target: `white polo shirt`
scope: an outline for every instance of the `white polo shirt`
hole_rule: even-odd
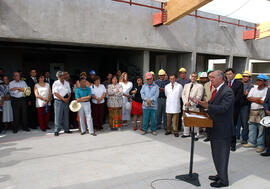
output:
[[[63,97],[66,95],[70,93],[71,93],[71,91],[70,86],[68,82],[64,80],[64,84],[61,83],[60,80],[58,80],[54,82],[52,88],[52,92],[54,96],[54,98],[59,100],[61,99],[58,99],[55,95],[55,93],[61,94],[59,95]]]
[[[26,82],[21,80],[17,82],[17,81],[14,80],[9,83],[9,88],[11,89],[17,87],[22,88],[26,88],[28,87],[26,83]],[[23,92],[18,91],[20,90],[11,91],[10,89],[10,96],[15,98],[19,98],[23,97]]]
[[[97,87],[98,86],[94,85],[91,87],[92,93],[92,95],[94,95],[98,98],[99,98],[104,94],[102,93],[106,92],[106,89],[103,84],[101,84]],[[92,102],[95,104],[97,104],[98,102],[96,99],[92,98]],[[105,102],[104,99],[99,103],[104,103]]]

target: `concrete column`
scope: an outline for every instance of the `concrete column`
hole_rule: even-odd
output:
[[[143,54],[143,67],[142,65],[143,69],[143,75],[144,77],[146,73],[150,71],[149,68],[150,70],[150,52],[148,51],[144,51]]]
[[[248,56],[246,59],[245,70],[250,70],[250,58]]]
[[[226,62],[227,68],[232,68],[233,66],[233,56],[231,55],[226,58]]]
[[[196,66],[197,52],[192,52],[191,57],[191,64],[190,75],[191,73],[196,71]]]

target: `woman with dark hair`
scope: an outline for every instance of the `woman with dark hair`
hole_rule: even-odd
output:
[[[4,126],[3,130],[6,130],[9,126],[13,126],[13,112],[11,104],[10,96],[9,91],[10,93],[9,86],[9,80],[7,76],[3,76],[3,84],[0,85],[0,98],[1,96],[0,103],[0,108],[4,109],[3,110],[3,113],[1,119],[2,119],[0,122],[3,122],[3,126]],[[2,129],[3,128],[0,128],[0,132]]]
[[[51,89],[49,84],[45,82],[45,78],[44,74],[40,74],[38,77],[38,82],[39,83],[35,84],[34,91],[36,98],[36,106],[38,114],[38,120],[40,128],[42,131],[46,131],[46,129],[50,129],[48,126],[48,125],[50,114],[51,98],[52,94]]]
[[[112,79],[112,84],[108,85],[107,100],[107,104],[109,111],[109,124],[112,130],[117,129],[121,130],[122,124],[122,113],[123,99],[122,97],[123,93],[123,89],[121,85],[117,83],[118,79],[117,80],[117,76],[113,76]]]
[[[132,95],[132,105],[131,114],[133,115],[134,119],[134,126],[133,130],[136,131],[137,129],[137,118],[139,115],[140,119],[140,130],[142,130],[142,100],[140,92],[142,88],[143,82],[143,81],[142,77],[137,77],[136,82],[131,90],[130,95]]]
[[[103,125],[104,112],[105,104],[104,106],[106,94],[106,89],[103,84],[100,84],[100,78],[99,76],[95,76],[94,80],[93,78],[94,84],[91,88],[92,90],[92,108],[93,112],[92,113],[94,129],[98,131],[104,130],[103,129],[102,125]]]

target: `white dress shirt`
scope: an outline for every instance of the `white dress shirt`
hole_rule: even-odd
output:
[[[26,82],[21,80],[17,82],[17,81],[14,80],[9,83],[10,92],[10,96],[15,98],[19,98],[23,97],[23,94],[25,93],[18,91],[20,90],[11,91],[11,89],[16,87],[21,88],[26,88],[28,87],[26,83]]]
[[[60,80],[58,80],[54,82],[52,88],[52,92],[54,96],[54,98],[59,100],[61,99],[58,99],[55,95],[55,93],[57,93],[61,96],[63,97],[68,94],[72,92],[71,91],[70,86],[68,82],[64,80],[64,84],[61,83]]]
[[[182,95],[182,91],[183,89],[182,85],[176,82],[172,83],[174,84],[170,83],[165,86],[165,96],[167,97],[166,100],[166,113],[174,114],[176,113],[180,113],[181,111],[181,104],[180,99]]]
[[[104,85],[102,84],[101,83],[98,87],[95,85],[94,84],[91,88],[92,92],[92,95],[94,95],[98,98],[100,98],[104,93],[105,91],[106,93],[106,89]],[[98,103],[97,99],[92,98],[92,102],[95,104],[96,104]],[[103,97],[103,100],[99,103],[104,103],[105,102]]]

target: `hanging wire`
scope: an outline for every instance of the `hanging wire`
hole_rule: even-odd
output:
[[[227,17],[237,12],[250,2],[250,0],[248,0],[238,8],[229,14],[225,15],[225,17]]]

